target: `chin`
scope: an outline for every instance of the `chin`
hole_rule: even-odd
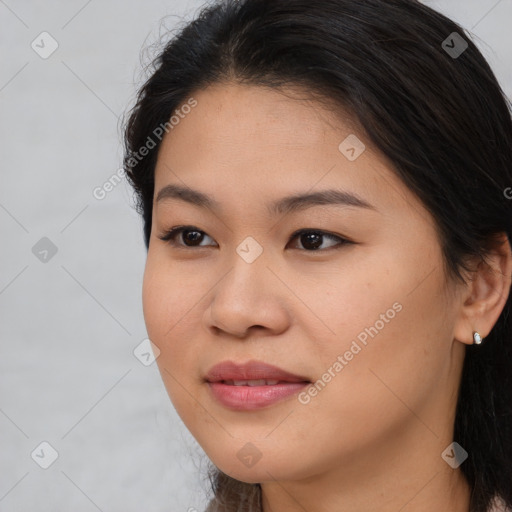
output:
[[[240,450],[237,450],[232,456],[226,457],[226,450],[218,457],[211,456],[210,459],[215,466],[224,473],[237,480],[247,483],[258,483],[277,480],[287,480],[293,477],[293,468],[288,466],[287,460],[276,456],[270,452],[266,455],[262,454],[260,459],[248,460],[244,461],[246,451],[239,454]]]

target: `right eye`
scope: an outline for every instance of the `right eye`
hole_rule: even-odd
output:
[[[171,246],[184,248],[205,247],[199,243],[204,240],[204,236],[211,238],[204,232],[198,229],[194,226],[177,226],[168,230],[162,235],[158,236],[158,238],[170,244]],[[177,235],[180,235],[181,243],[177,242],[176,239]],[[187,245],[188,242],[192,245]]]

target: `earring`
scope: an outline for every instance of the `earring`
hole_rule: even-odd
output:
[[[474,332],[473,335],[474,343],[472,344],[480,344],[482,343],[482,339],[480,334],[478,332]]]

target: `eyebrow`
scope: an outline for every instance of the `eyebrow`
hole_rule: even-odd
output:
[[[311,193],[299,194],[284,197],[267,205],[268,211],[272,214],[286,214],[307,209],[314,206],[321,205],[333,205],[358,207],[378,211],[375,207],[360,197],[353,193],[347,191],[331,189]],[[165,200],[174,199],[178,199],[197,206],[203,208],[220,211],[222,205],[212,197],[204,193],[185,186],[171,184],[163,187],[158,193],[156,199],[156,203]]]

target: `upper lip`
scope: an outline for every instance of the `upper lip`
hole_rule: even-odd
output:
[[[288,372],[276,366],[265,363],[261,361],[252,360],[245,363],[236,363],[232,361],[223,361],[211,367],[204,379],[209,382],[216,382],[232,380],[258,380],[262,379],[269,380],[274,380],[290,382],[309,382],[309,379],[299,375]]]

